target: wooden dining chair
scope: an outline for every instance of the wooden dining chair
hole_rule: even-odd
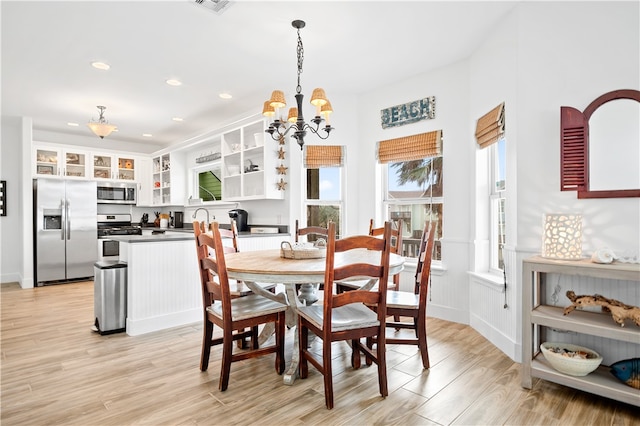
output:
[[[386,323],[386,327],[398,329],[414,329],[416,338],[397,338],[387,337],[385,343],[392,344],[417,345],[421,355],[423,366],[427,370],[430,366],[427,343],[426,321],[427,294],[429,289],[431,260],[434,246],[435,227],[433,222],[426,222],[424,231],[421,239],[418,257],[418,265],[416,269],[414,292],[398,291],[388,291],[387,296],[387,304],[386,308],[387,316],[393,316],[395,320]],[[409,317],[410,321],[397,319]]]
[[[384,397],[388,396],[385,348],[385,320],[387,285],[389,267],[391,224],[387,221],[383,239],[365,235],[335,239],[335,223],[329,223],[324,284],[326,289],[322,305],[300,306],[298,311],[299,371],[301,380],[308,377],[308,363],[312,364],[324,377],[325,404],[328,409],[333,408],[334,404],[332,368],[332,342],[346,340],[351,342],[352,351],[351,364],[356,370],[361,366],[360,352],[364,354],[368,363],[375,362],[378,368],[379,392]],[[334,282],[348,279],[353,277],[368,277],[379,280],[380,284],[377,291],[352,291],[335,295],[331,290]],[[357,253],[356,249],[362,251],[374,250],[380,252],[379,261],[374,264],[365,263],[362,259],[354,259],[353,263],[346,264],[340,260],[345,252]],[[322,340],[322,359],[318,359],[308,348],[309,331]],[[376,338],[376,350],[372,349],[372,337]],[[375,306],[380,313],[376,313],[367,306]],[[361,342],[361,338],[367,338],[366,345]]]
[[[231,363],[272,353],[276,353],[275,368],[279,375],[285,370],[284,350],[285,312],[288,307],[284,294],[281,302],[272,300],[256,294],[235,298],[231,297],[225,259],[225,251],[218,222],[213,222],[210,232],[197,232],[205,228],[203,224],[194,221],[194,226],[202,290],[204,320],[202,349],[200,367],[201,371],[207,371],[212,346],[222,344],[222,361],[219,385],[220,391],[225,391],[228,386]],[[275,322],[275,344],[259,348],[257,338],[258,325]],[[251,338],[251,345],[248,350],[233,352],[233,341]],[[220,338],[213,338],[214,324],[222,329],[224,335]]]
[[[391,234],[392,238],[391,243],[391,253],[398,254],[402,254],[402,231],[403,221],[399,220],[397,223],[397,228],[392,228]],[[340,282],[336,283],[336,289],[337,293],[341,293],[347,291],[359,289],[366,281],[352,281],[350,282]],[[369,235],[379,237],[384,235],[384,227],[374,228],[374,220],[370,218],[369,231]],[[395,290],[399,289],[400,281],[400,273],[396,273],[392,278],[392,281],[389,282],[387,286],[388,290]]]
[[[223,241],[223,248],[225,253],[232,253],[239,252],[239,248],[237,240],[238,233],[237,228],[236,221],[231,219],[230,229],[219,228],[220,234]],[[230,293],[232,298],[241,297],[253,294],[253,291],[242,281],[234,280],[230,280]],[[265,290],[275,293],[276,288],[276,284],[270,283],[256,283]],[[200,222],[200,226],[198,228],[197,232],[205,232],[205,222]],[[211,229],[212,224],[208,225]],[[194,226],[194,232],[197,230]],[[227,245],[224,241],[228,241]]]

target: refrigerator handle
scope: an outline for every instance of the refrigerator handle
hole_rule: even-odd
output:
[[[61,240],[65,240],[66,226],[66,218],[67,220],[66,211],[66,204],[64,199],[61,199],[60,205],[61,215],[62,213],[61,224]]]
[[[66,200],[65,207],[66,213],[66,239],[69,240],[71,239],[71,233],[70,212],[70,205],[69,200]]]

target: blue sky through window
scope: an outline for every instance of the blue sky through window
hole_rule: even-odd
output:
[[[340,200],[340,168],[334,167],[328,168],[324,167],[319,169],[319,180],[320,200]]]

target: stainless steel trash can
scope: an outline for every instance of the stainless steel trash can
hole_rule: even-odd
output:
[[[109,334],[124,331],[126,327],[127,301],[127,263],[119,261],[99,261],[94,264],[94,299],[95,329],[102,334]]]

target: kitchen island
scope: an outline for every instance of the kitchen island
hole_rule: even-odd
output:
[[[195,244],[193,233],[186,229],[180,230],[167,229],[164,234],[115,236],[109,237],[120,242],[120,260],[127,263],[127,308],[126,333],[133,336],[202,321],[202,299]],[[280,247],[280,242],[291,238],[287,232],[278,234],[262,234],[240,235],[238,239],[239,250],[246,251]]]

